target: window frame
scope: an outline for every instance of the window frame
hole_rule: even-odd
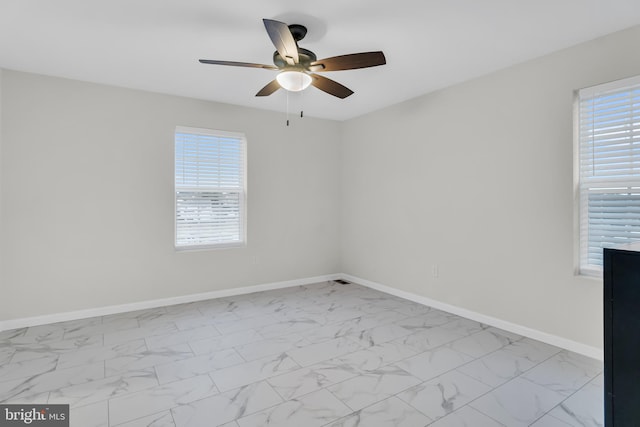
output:
[[[174,230],[174,248],[177,252],[228,249],[247,247],[247,166],[248,160],[247,145],[247,139],[245,133],[230,131],[183,126],[176,126],[173,136],[173,190]],[[238,192],[240,197],[239,210],[239,218],[240,237],[239,241],[229,241],[217,243],[195,244],[190,245],[178,244],[178,196],[176,152],[177,148],[177,133],[182,133],[207,136],[238,139],[241,145],[242,159],[242,173],[240,174],[242,181],[242,187]],[[202,192],[217,192],[211,188],[209,189],[203,189]]]
[[[575,274],[593,278],[602,278],[603,270],[602,266],[588,263],[589,237],[589,223],[588,198],[589,190],[584,189],[584,184],[581,157],[582,153],[581,112],[582,102],[617,91],[623,91],[627,88],[630,92],[640,88],[640,76],[622,79],[588,87],[575,91],[573,120],[574,126],[574,186],[575,196],[574,200],[575,240],[574,249],[575,257]],[[600,178],[594,177],[587,182],[592,188],[592,193],[613,194],[637,194],[640,190],[640,173],[634,174],[625,178],[615,177]]]

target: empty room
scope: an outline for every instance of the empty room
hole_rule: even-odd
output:
[[[80,1],[0,0],[0,426],[153,427],[399,427],[640,426],[640,245],[640,122],[640,2],[630,0],[366,2],[245,1],[234,4],[199,0]]]

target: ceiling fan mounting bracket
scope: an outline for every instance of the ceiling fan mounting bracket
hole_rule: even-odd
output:
[[[288,25],[288,27],[293,37],[296,41],[297,42],[301,40],[305,37],[307,33],[307,29],[305,26],[298,24],[290,24],[292,25]]]

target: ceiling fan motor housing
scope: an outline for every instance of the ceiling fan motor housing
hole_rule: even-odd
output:
[[[316,55],[312,51],[302,48],[298,47],[299,62],[296,68],[300,68],[307,69],[311,63],[317,60]],[[279,68],[289,68],[287,63],[276,50],[273,55],[273,60],[274,64]]]

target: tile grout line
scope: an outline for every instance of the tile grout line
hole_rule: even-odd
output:
[[[474,380],[478,381],[487,386],[490,387],[490,390],[483,394],[471,400],[461,407],[467,406],[474,401],[478,399],[500,387],[507,383],[516,379],[523,375],[530,370],[536,367],[540,364],[548,360],[561,352],[561,350],[542,360],[527,370],[522,372],[522,374],[512,378],[496,387],[486,384],[462,372],[459,373]],[[452,369],[445,371],[434,377],[430,379],[422,381],[421,379],[406,371],[409,375],[421,381],[418,385],[423,384],[434,379],[453,371],[457,371],[458,367],[464,366],[490,354],[494,353],[503,349],[510,344],[506,345],[492,352],[482,356],[474,359],[464,364]],[[380,366],[383,367],[398,363],[405,360],[419,355],[428,352],[441,348],[447,347],[453,342],[449,342],[417,354],[392,362]],[[355,377],[352,377],[342,381],[324,386],[319,389],[296,397],[298,399],[319,390],[343,383],[359,376],[368,374],[365,372],[360,374]],[[373,403],[372,405],[379,403],[391,397],[396,397],[422,413],[421,411],[409,403],[405,401],[397,395],[415,386],[410,386],[410,387],[391,395]],[[332,391],[326,390],[330,393],[337,399],[351,409],[349,406],[331,392]],[[492,419],[494,419],[488,415],[483,413],[483,412],[471,407],[475,410],[482,413]],[[473,334],[462,337],[458,339],[463,339],[473,335]],[[447,322],[448,324],[459,319],[455,319],[450,322]],[[358,411],[352,411],[352,414],[356,412]],[[430,418],[427,414],[422,414],[425,415]],[[343,355],[347,356],[348,354]],[[521,340],[515,341],[517,342]],[[356,352],[352,352],[351,354]],[[398,368],[403,370],[402,368]],[[525,337],[521,338],[524,339]],[[436,420],[432,421],[435,422]]]
[[[568,395],[561,401],[535,420],[534,423],[536,422],[545,416],[548,415],[556,419],[550,412],[557,407],[560,407],[567,400],[576,394],[590,385],[597,377],[603,373],[601,370],[597,375],[590,379],[584,384],[574,391]],[[564,423],[561,419],[560,421]]]
[[[491,393],[497,389],[519,378],[522,378],[522,380],[535,384],[523,377],[526,373],[532,370],[541,364],[549,360],[555,356],[563,351],[569,351],[561,349],[561,350],[551,355],[530,368],[524,371],[519,375],[515,377],[511,378],[505,382],[495,387],[493,387],[485,383],[482,383],[486,385],[493,388],[485,393],[471,400],[462,406],[469,406],[473,409],[492,419],[493,419],[497,422],[499,422],[495,419],[481,410],[469,405],[479,399]],[[530,425],[536,422],[554,408],[559,405],[578,391],[576,391],[562,400],[556,405],[555,405],[539,417],[533,420],[529,425]],[[544,386],[540,386],[545,389],[553,392],[554,390],[548,388]],[[463,372],[459,372],[473,379],[475,379],[468,375]],[[592,379],[588,382],[590,382],[594,379]],[[481,381],[476,379],[478,381],[483,382]]]

